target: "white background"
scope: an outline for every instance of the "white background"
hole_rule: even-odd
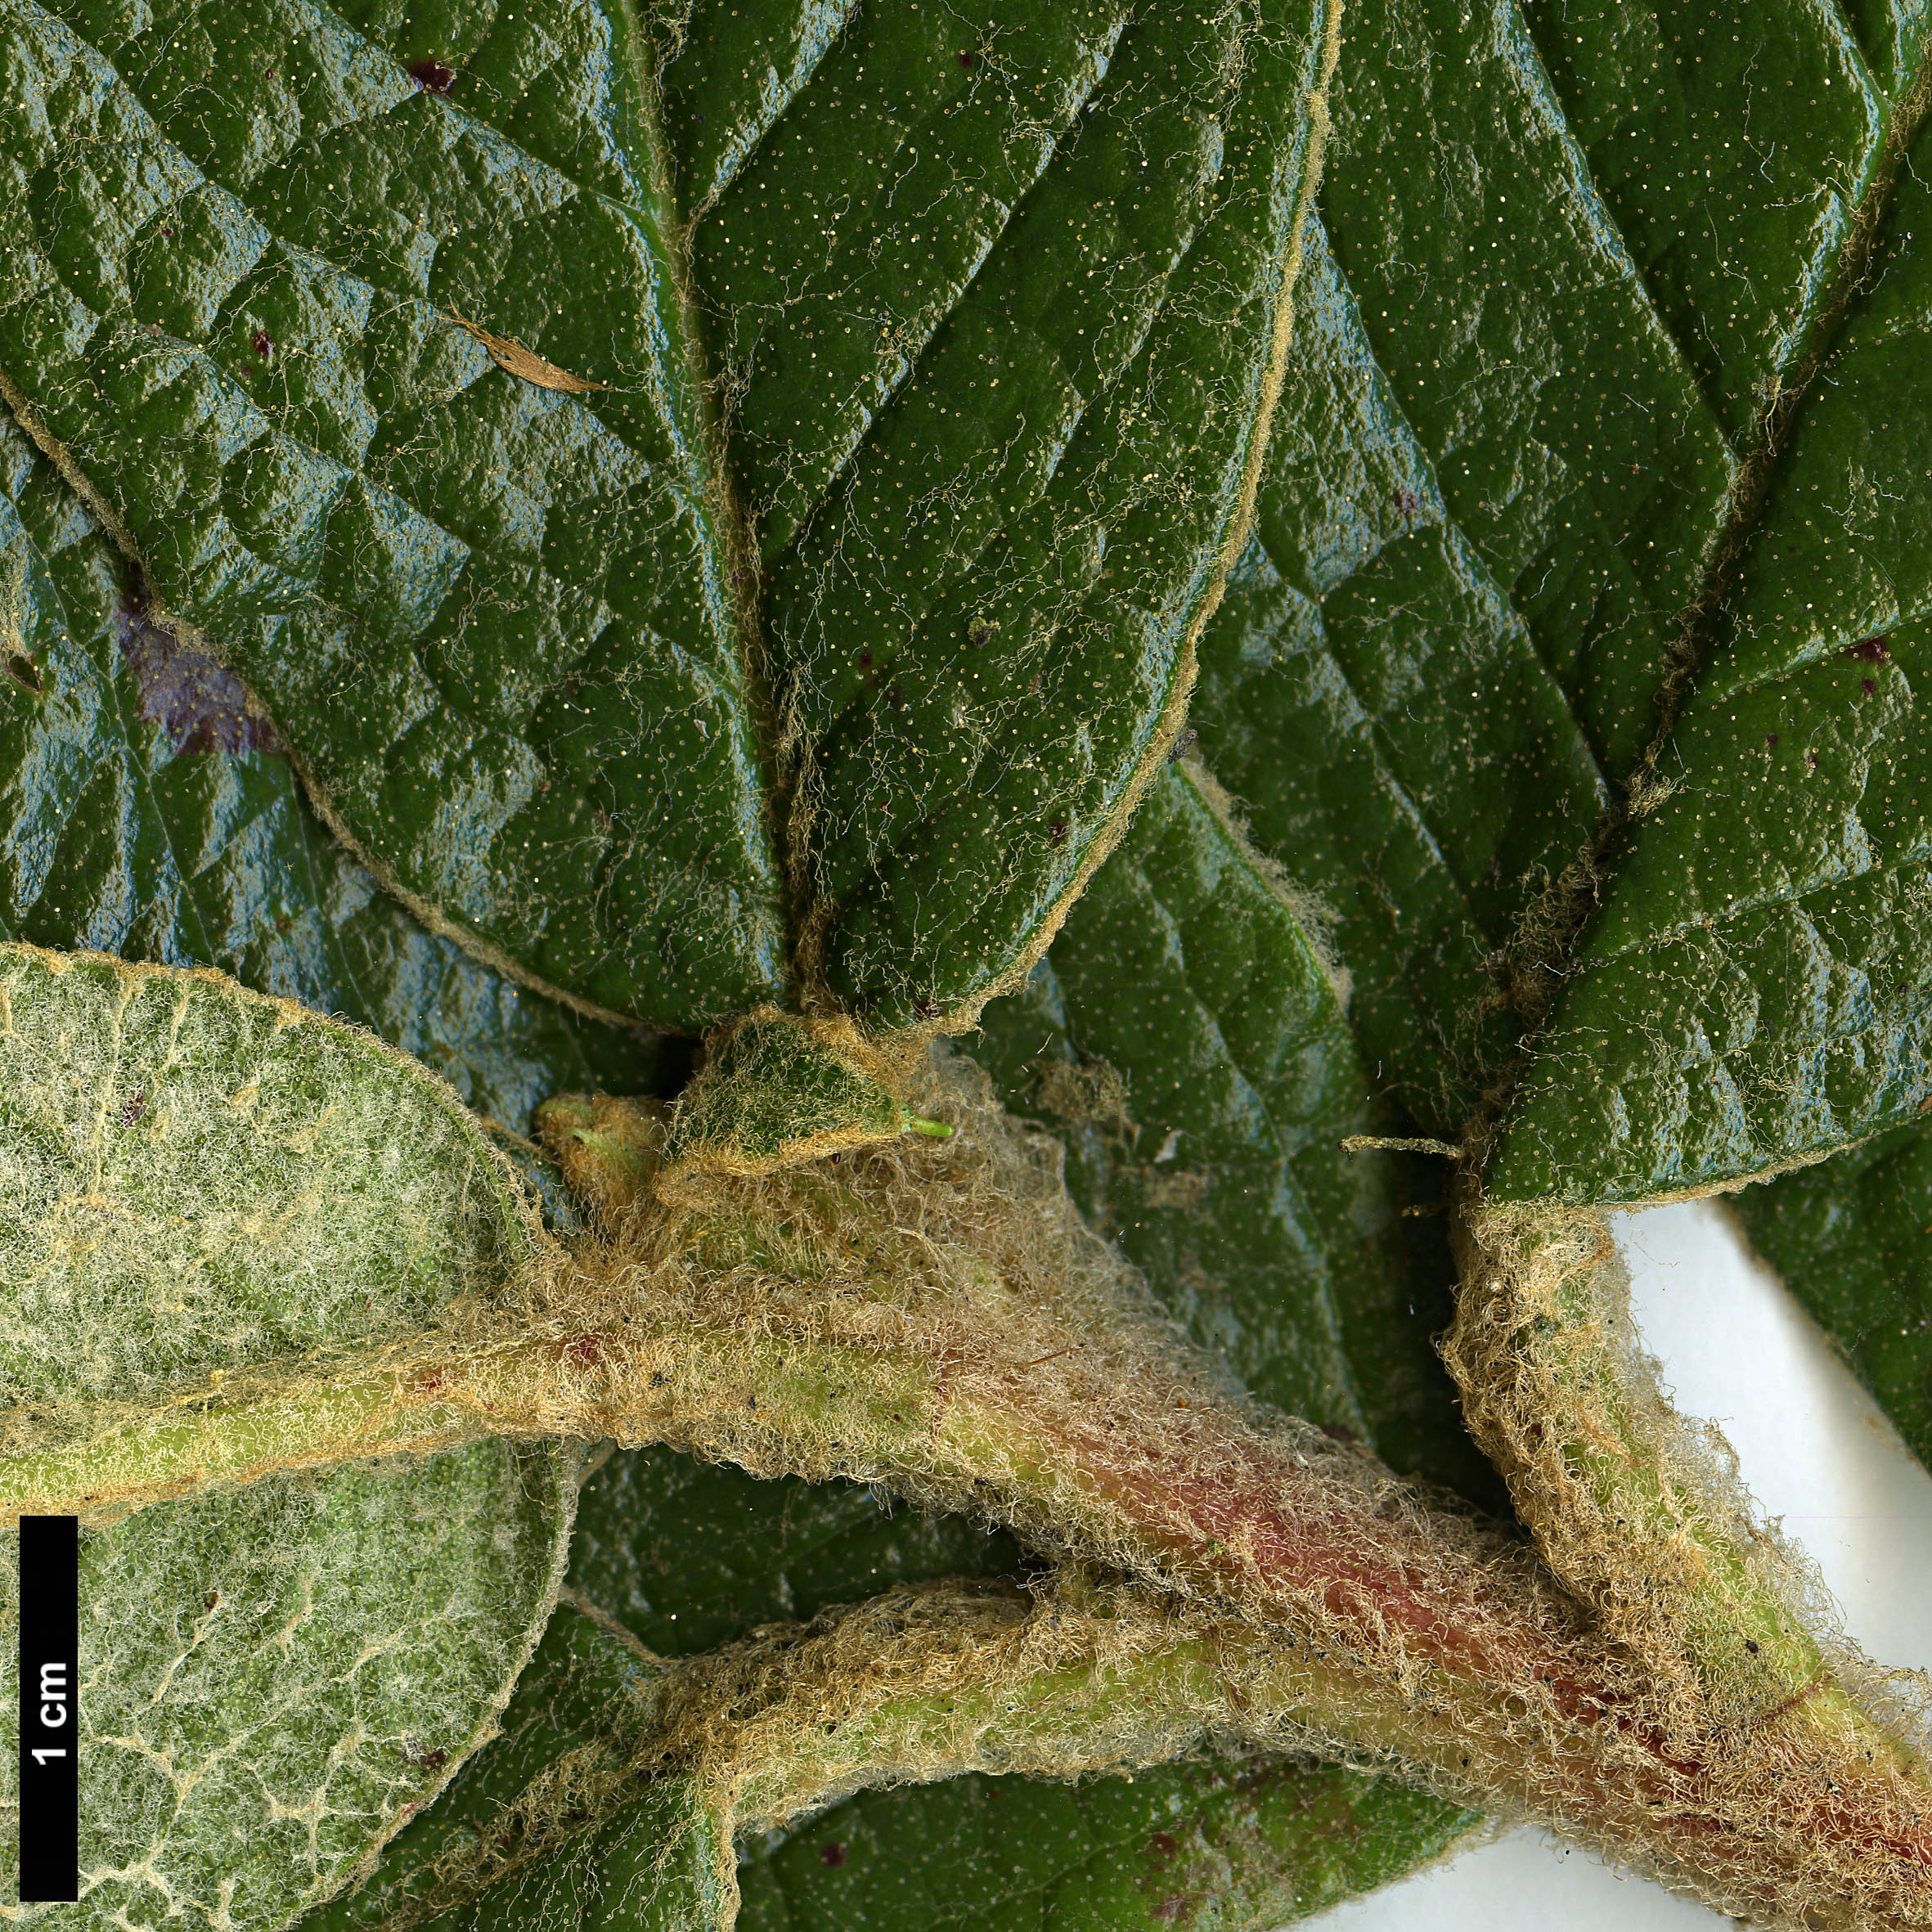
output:
[[[1879,1663],[1932,1667],[1932,1480],[1905,1449],[1881,1413],[1833,1355],[1821,1334],[1750,1255],[1720,1206],[1701,1201],[1619,1216],[1618,1237],[1633,1276],[1636,1323],[1684,1413],[1718,1421],[1737,1454],[1743,1478],[1764,1509],[1808,1550],[1842,1607],[1848,1632]],[[1733,1921],[1644,1880],[1624,1876],[1544,1832],[1521,1829],[1417,1876],[1305,1922],[1309,1932],[1720,1932]]]

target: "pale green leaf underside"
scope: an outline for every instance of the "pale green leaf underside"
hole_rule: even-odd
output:
[[[413,1326],[454,1295],[495,1296],[532,1261],[541,1236],[504,1161],[452,1095],[412,1061],[292,1004],[249,994],[220,977],[6,946],[0,951],[0,1272],[7,1301],[0,1373],[10,1404],[140,1397],[213,1372],[352,1346]]]
[[[807,977],[887,1021],[973,1002],[1026,951],[1117,818],[1189,672],[1189,627],[1211,590],[1261,410],[1271,317],[1300,208],[1322,14],[1310,1],[1225,12],[988,5],[981,18],[910,15],[888,35],[776,6],[695,8],[662,74],[667,132],[654,135],[640,90],[658,52],[592,0],[410,24],[377,10],[177,5],[124,20],[7,0],[7,88],[23,104],[0,142],[14,251],[0,285],[0,364],[127,524],[161,599],[247,673],[353,834],[407,890],[538,979],[600,1005],[691,1026],[788,991],[787,923]],[[509,375],[451,316],[470,318],[602,389],[570,396]],[[764,582],[724,500],[726,470],[754,524]],[[729,452],[707,419],[712,377],[729,379]]]
[[[301,1359],[418,1324],[456,1294],[493,1297],[534,1260],[541,1236],[507,1166],[456,1098],[411,1059],[299,1006],[247,992],[219,976],[0,946],[0,1278],[7,1290],[0,1363],[8,1422],[30,1427],[84,1401],[147,1400],[240,1368]],[[575,1502],[574,1453],[488,1442],[411,1468],[377,1465],[209,1492],[86,1531],[82,1565],[83,1903],[43,1914],[53,1923],[145,1925],[191,1909],[239,1927],[271,1929],[335,1889],[478,1742],[519,1671],[554,1597]]]
[[[561,1449],[487,1442],[407,1469],[366,1466],[157,1505],[110,1529],[83,1530],[80,1579],[80,1903],[26,1908],[29,1921],[51,1927],[150,1929],[192,1922],[270,1932],[337,1890],[480,1742],[520,1673],[554,1596],[575,1498],[576,1457]],[[0,1688],[0,1885],[16,1890],[18,1701],[11,1680]],[[7,1537],[0,1621],[17,1616],[16,1556]]]

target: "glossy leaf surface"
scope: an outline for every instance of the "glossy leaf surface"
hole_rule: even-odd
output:
[[[138,16],[8,0],[5,204],[17,245],[0,290],[0,365],[124,523],[161,601],[242,671],[384,875],[537,979],[601,1006],[693,1027],[789,991],[788,937],[807,980],[888,1022],[973,1004],[1034,946],[1170,730],[1264,418],[1272,326],[1310,159],[1307,97],[1322,74],[1323,9],[1308,0],[1149,12],[988,4],[977,17],[913,12],[892,34],[780,4],[695,8],[666,50],[594,0],[424,20],[181,0]]]
[[[1254,541],[1206,636],[1193,719],[1207,763],[1239,802],[1256,844],[1332,909],[1364,1051],[1426,1127],[1453,1136],[1511,1067],[1525,1022],[1542,1031],[1487,1186],[1498,1197],[1633,1201],[1778,1166],[1909,1117],[1926,1092],[1921,758],[1912,682],[1932,544],[1921,528],[1923,280],[1918,126],[1929,85],[1922,22],[1788,4],[1492,3],[1483,7],[1367,5],[1352,11],[1325,183]],[[1660,702],[1673,710],[1634,822],[1619,828],[1620,792],[1658,729]],[[1696,676],[1666,681],[1685,650]]]
[[[1926,964],[1932,941],[1932,762],[1916,688],[1932,656],[1908,627],[1744,689],[1707,688],[1692,702],[1672,740],[1672,763],[1682,788],[1641,825],[1522,1100],[1494,1182],[1503,1193],[1616,1200],[1701,1187],[1775,1168],[1915,1117],[1932,1086],[1925,1047],[1932,1009]]]
[[[61,950],[99,950],[161,964],[215,966],[249,986],[366,1026],[438,1072],[474,1109],[520,1133],[549,1093],[596,1085],[625,1091],[655,1088],[684,1058],[659,1038],[582,1019],[530,994],[422,927],[338,846],[304,802],[286,754],[230,676],[144,620],[128,594],[124,568],[74,494],[0,411],[0,575],[9,675],[0,681],[0,789],[7,829],[0,838],[0,935]]]
[[[1674,145],[1651,158],[1633,125],[1642,94],[1630,37],[1608,87],[1607,20],[1544,25],[1571,61],[1572,91],[1614,160],[1611,192],[1667,294],[1660,305],[1722,411],[1737,421],[1749,382],[1764,403],[1787,380],[1811,380],[1770,429],[1753,483],[1732,506],[1731,556],[1707,590],[1701,674],[1659,753],[1656,790],[1622,848],[1489,1179],[1499,1196],[1620,1201],[1710,1186],[1842,1145],[1912,1116],[1932,1085],[1923,1051],[1926,884],[1920,851],[1915,639],[1932,564],[1920,501],[1925,442],[1915,403],[1925,357],[1922,120],[1928,79],[1923,22],[1790,7],[1660,11],[1655,45],[1672,82],[1656,128]],[[1669,237],[1662,209],[1674,193],[1710,211],[1702,241]],[[1795,200],[1768,193],[1746,161],[1790,173]],[[1759,88],[1768,59],[1781,63],[1782,88]]]

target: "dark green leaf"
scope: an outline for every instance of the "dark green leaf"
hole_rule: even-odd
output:
[[[1364,1051],[1432,1131],[1456,1134],[1509,1068],[1513,1044],[1556,1003],[1486,1184],[1499,1197],[1636,1200],[1776,1167],[1907,1118],[1931,1086],[1921,959],[1932,932],[1913,680],[1932,584],[1918,370],[1932,299],[1917,128],[1931,85],[1922,22],[1841,18],[1804,0],[1370,4],[1352,12],[1318,235],[1297,296],[1297,339],[1251,549],[1207,636],[1194,719],[1208,765],[1239,800],[1258,846],[1333,905]],[[1619,837],[1614,784],[1641,772],[1640,811]],[[1674,726],[1645,765],[1664,703]]]
[[[1831,1159],[1739,1193],[1732,1206],[1754,1246],[1834,1341],[1921,1461],[1932,1467],[1932,1136],[1916,1127],[1892,1130]]]
[[[728,533],[705,465],[703,398],[693,389],[686,308],[669,284],[628,30],[588,2],[465,22],[461,43],[406,61],[383,30],[298,7],[181,4],[111,20],[74,13],[98,47],[26,0],[9,0],[5,34],[13,96],[31,105],[7,120],[5,198],[16,248],[0,325],[0,361],[118,509],[161,599],[249,676],[358,838],[394,877],[469,930],[509,947],[537,977],[656,1019],[708,1018],[780,989],[777,896],[738,647]],[[597,408],[510,375],[452,316],[474,320],[605,390]]]
[[[0,366],[124,525],[160,600],[245,674],[348,829],[398,886],[537,980],[603,1006],[689,1027],[786,991],[786,919],[805,977],[887,1022],[971,1006],[1024,961],[1114,829],[1175,721],[1265,417],[1269,340],[1311,158],[1308,101],[1326,56],[1317,0],[1151,11],[988,0],[974,16],[909,14],[887,35],[780,1],[694,7],[662,53],[600,0],[558,0],[411,25],[383,7],[316,16],[289,1],[165,0],[157,11],[6,1],[0,202],[16,242],[0,282]]]
[[[1773,1169],[1915,1117],[1932,1085],[1925,1046],[1932,1018],[1932,885],[1924,860],[1932,826],[1932,761],[1914,684],[1932,665],[1927,639],[1907,627],[1743,689],[1712,684],[1694,699],[1673,736],[1669,767],[1681,788],[1640,826],[1524,1094],[1491,1184],[1503,1195],[1615,1201],[1701,1188]]]
[[[660,1448],[616,1453],[585,1483],[569,1575],[571,1587],[616,1618],[654,1652],[678,1657],[717,1647],[764,1622],[808,1620],[831,1605],[860,1601],[896,1584],[946,1576],[1012,1574],[1022,1567],[1021,1552],[1011,1536],[953,1516],[932,1516],[846,1483],[813,1485],[790,1478],[770,1482]]]
[[[1291,1413],[1368,1438],[1395,1467],[1497,1502],[1494,1476],[1469,1443],[1431,1337],[1449,1321],[1454,1268],[1444,1231],[1447,1170],[1439,1157],[1342,1148],[1345,1136],[1409,1130],[1400,1114],[1377,1101],[1335,984],[1310,943],[1278,874],[1252,851],[1206,774],[1183,766],[1166,774],[1022,996],[989,1010],[978,1046],[1014,1111],[1039,1115],[1067,1136],[1070,1182],[1085,1212],[1143,1270],[1162,1297],[1256,1393]]]
[[[582,1019],[527,992],[421,926],[337,845],[303,802],[287,757],[247,711],[229,676],[144,620],[126,591],[124,568],[73,492],[0,411],[0,635],[11,674],[0,680],[0,793],[8,829],[0,844],[0,934],[58,949],[96,949],[165,964],[216,966],[250,986],[365,1025],[434,1068],[476,1110],[519,1132],[548,1094],[596,1084],[625,1092],[656,1087],[681,1059],[675,1042]]]
[[[868,1794],[834,1808],[740,1866],[742,1932],[842,1932],[860,1923],[883,1932],[928,1932],[928,1928],[991,1928],[1016,1932],[1266,1932],[1394,1879],[1449,1850],[1476,1817],[1412,1790],[1337,1768],[1272,1761],[1238,1766],[1208,1760],[1072,1786],[973,1776],[918,1794]]]

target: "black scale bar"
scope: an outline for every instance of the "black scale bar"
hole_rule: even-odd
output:
[[[27,1516],[20,1521],[20,1834],[19,1898],[21,1903],[76,1902],[79,1894],[78,1521],[74,1516]]]

